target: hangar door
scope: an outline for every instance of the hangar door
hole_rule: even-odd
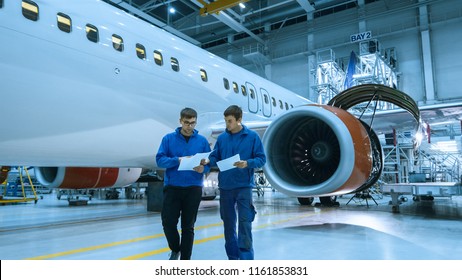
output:
[[[267,117],[271,117],[271,111],[272,109],[270,101],[270,96],[268,92],[265,89],[261,88],[260,87],[260,91],[262,96],[262,102],[261,100],[262,108],[262,114]]]
[[[248,108],[249,112],[256,113],[258,113],[259,105],[261,98],[257,92],[255,88],[251,83],[247,82],[246,81],[246,86],[248,93]]]

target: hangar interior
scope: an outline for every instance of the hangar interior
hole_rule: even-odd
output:
[[[185,0],[108,0],[122,9],[246,69],[314,101],[325,104],[348,86],[369,83],[383,84],[407,93],[422,107],[443,104],[460,104],[462,99],[458,81],[462,73],[461,53],[462,45],[462,2],[458,0],[365,0],[221,1],[232,6],[203,14],[202,6],[213,1]],[[424,130],[427,134],[418,149],[414,149],[416,135],[409,131],[383,130],[380,138],[384,154],[384,169],[377,188],[364,193],[339,197],[340,207],[307,206],[276,192],[263,180],[254,192],[259,215],[255,228],[256,258],[265,259],[460,259],[462,255],[461,197],[462,121],[459,113],[456,117],[433,123],[427,123]],[[1,204],[1,259],[167,259],[168,250],[163,235],[158,211],[146,211],[147,194],[143,193],[149,183],[137,183],[128,189],[96,191],[91,195],[94,199],[83,205],[68,205],[67,201],[55,199],[65,194],[38,189],[38,196],[23,203]],[[193,259],[225,259],[217,200],[202,200],[197,226],[196,244]],[[428,188],[413,187],[393,196],[393,191],[380,186],[402,183],[447,183]],[[378,101],[377,111],[395,110],[394,105]],[[410,201],[415,195],[432,196],[431,201]],[[310,240],[307,250],[300,250],[300,239]],[[274,244],[274,238],[281,238],[286,242]],[[216,184],[212,177],[209,183]]]

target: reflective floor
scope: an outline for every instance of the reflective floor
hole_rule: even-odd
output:
[[[339,207],[302,206],[294,199],[267,188],[262,196],[254,192],[254,200],[258,213],[253,226],[255,258],[263,260],[437,260],[462,259],[462,197],[437,198],[433,201],[423,201],[415,202],[410,198],[399,206],[400,213],[393,213],[389,196],[373,195],[374,200],[345,196],[338,199]],[[0,260],[41,259],[100,260],[135,259],[168,259],[169,250],[161,226],[160,213],[147,211],[146,199],[126,199],[122,197],[117,200],[93,199],[87,205],[69,206],[67,200],[58,200],[55,194],[46,194],[37,202],[0,205]],[[196,225],[195,243],[192,258],[198,260],[226,260],[218,199],[210,201],[202,201]]]

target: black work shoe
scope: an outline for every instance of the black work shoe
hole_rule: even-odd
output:
[[[180,252],[173,252],[173,250],[170,254],[169,260],[179,260],[180,256]]]

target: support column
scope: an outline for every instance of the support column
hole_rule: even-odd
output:
[[[317,64],[316,54],[309,51],[314,49],[314,35],[312,34],[308,34],[307,41],[308,39],[308,60],[309,72],[307,76],[308,76],[308,81],[307,98],[315,102],[317,101],[318,97],[318,92],[312,89],[315,85],[316,86],[315,78],[316,74]]]
[[[359,0],[358,3],[359,8],[358,13],[359,22],[358,23],[359,31],[360,33],[365,32],[367,31],[366,26],[366,21],[364,20],[365,16],[365,12],[364,7],[365,5],[364,0]]]
[[[264,66],[264,72],[265,76],[268,80],[272,81],[272,63],[266,63]],[[271,24],[267,23],[264,26],[265,34],[269,34],[271,31]],[[268,45],[266,45],[265,48],[265,55],[269,54],[268,53],[267,49],[268,47]],[[267,43],[267,40],[264,41]]]
[[[308,29],[309,29],[307,37],[307,44],[308,56],[307,60],[309,70],[308,77],[308,87],[306,95],[307,98],[315,102],[317,101],[318,97],[318,92],[313,89],[316,85],[315,78],[317,66],[316,54],[313,52],[314,48],[314,36],[311,31],[315,29],[312,24],[314,17],[312,11],[307,14],[307,21],[309,24]]]
[[[233,51],[232,53],[231,48],[228,48],[227,53],[228,51],[227,58],[228,61],[233,63]],[[228,37],[228,43],[231,44],[234,42],[234,35],[232,34],[228,34],[227,39]]]
[[[424,5],[419,7],[419,13],[421,36],[421,40],[422,58],[424,74],[424,87],[426,102],[431,104],[434,103],[435,97],[434,80],[432,60],[431,42],[429,26],[428,19],[428,10],[426,5]],[[419,0],[419,2],[424,2],[424,0]]]

